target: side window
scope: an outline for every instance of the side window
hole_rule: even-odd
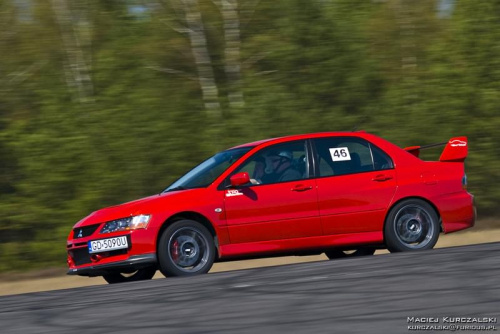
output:
[[[317,160],[319,163],[319,177],[328,176],[341,175],[364,172],[392,168],[392,161],[386,154],[363,139],[352,137],[333,137],[329,138],[321,138],[314,140],[317,152]]]
[[[309,163],[306,152],[306,142],[304,140],[275,145],[260,150],[242,164],[235,172],[248,172],[251,179],[252,184],[267,184],[305,179],[309,177]]]
[[[392,161],[388,155],[378,148],[370,144],[373,156],[374,168],[376,170],[392,169],[394,167]]]

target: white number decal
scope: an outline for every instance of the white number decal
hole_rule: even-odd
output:
[[[346,147],[340,147],[336,148],[330,148],[329,150],[331,155],[332,161],[346,161],[351,160],[350,154],[348,148]]]

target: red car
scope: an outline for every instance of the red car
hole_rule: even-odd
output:
[[[238,146],[216,154],[184,175],[160,194],[96,211],[76,224],[69,235],[67,243],[69,275],[102,276],[110,283],[151,279],[158,268],[166,277],[207,273],[215,261],[283,255],[304,255],[325,253],[330,258],[373,254],[376,249],[386,248],[393,252],[431,249],[436,243],[440,232],[448,233],[472,227],[475,221],[474,197],[466,191],[467,181],[463,163],[467,155],[467,137],[452,138],[447,142],[438,162],[423,161],[418,157],[421,149],[438,145],[416,146],[403,149],[379,137],[361,131],[307,134],[259,141]]]

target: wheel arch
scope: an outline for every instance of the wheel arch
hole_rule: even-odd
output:
[[[165,221],[160,228],[156,237],[156,251],[158,252],[159,241],[164,231],[171,225],[177,221],[186,219],[195,221],[206,227],[213,237],[214,239],[214,243],[216,250],[216,258],[220,256],[219,244],[218,240],[217,233],[213,225],[209,219],[203,215],[197,212],[189,211],[180,212],[176,213],[165,220]]]
[[[430,200],[424,197],[418,196],[407,196],[409,197],[404,197],[399,199],[395,202],[391,204],[390,208],[387,211],[384,220],[383,231],[385,231],[385,227],[387,223],[387,219],[389,215],[395,206],[402,202],[402,201],[416,199],[421,200],[425,202],[431,206],[437,215],[438,217],[440,229],[440,233],[444,231],[442,222],[441,215],[436,205]],[[385,232],[384,234],[384,242],[385,240]]]

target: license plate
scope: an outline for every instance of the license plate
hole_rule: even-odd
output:
[[[89,253],[96,253],[108,251],[128,248],[128,241],[126,236],[122,236],[118,237],[112,238],[90,241],[89,240],[88,244]]]

